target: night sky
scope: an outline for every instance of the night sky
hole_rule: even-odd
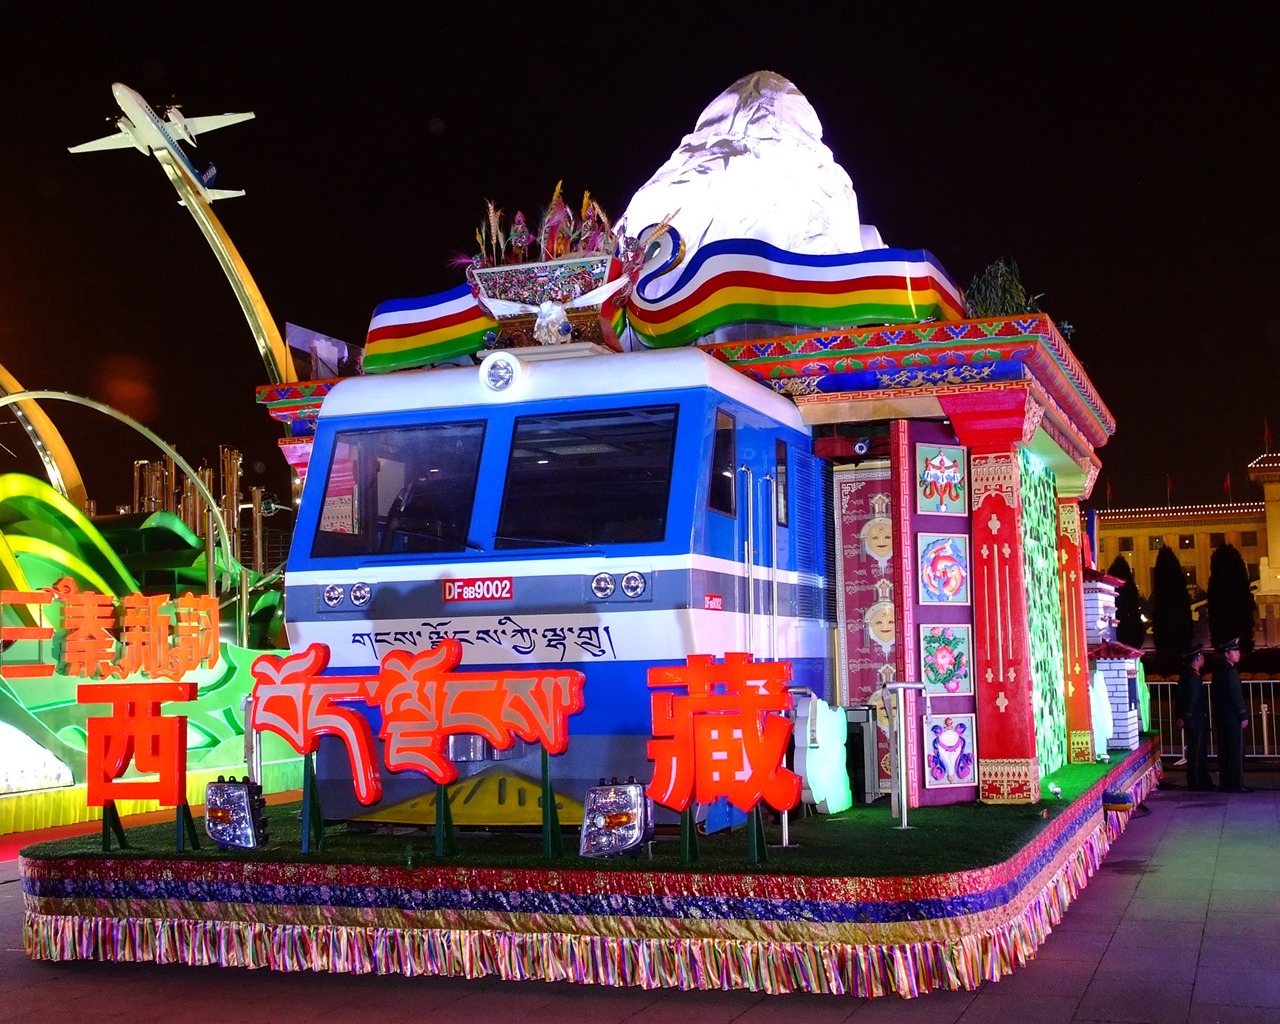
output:
[[[202,136],[192,159],[220,167],[218,187],[248,191],[215,207],[277,320],[360,342],[377,302],[434,293],[462,282],[449,258],[470,248],[487,199],[535,217],[561,178],[571,201],[588,188],[615,218],[715,96],[745,74],[766,68],[791,79],[817,110],[828,146],[853,180],[863,221],[877,226],[889,246],[930,249],[961,288],[993,259],[1011,256],[1047,313],[1076,327],[1072,347],[1118,422],[1093,498],[1128,507],[1173,502],[1222,501],[1228,472],[1235,500],[1262,498],[1244,468],[1263,449],[1264,417],[1280,437],[1276,350],[1280,347],[1278,211],[1275,142],[1280,4],[827,4],[526,5],[538,13],[515,17],[491,4],[381,4],[9,2],[0,5],[5,132],[0,151],[0,362],[26,387],[86,394],[135,413],[193,463],[215,462],[219,442],[245,452],[246,482],[288,493],[278,427],[254,401],[254,386],[268,382],[247,326],[214,257],[155,161],[131,149],[71,156],[66,148],[113,131],[112,81],[124,81],[156,107],[177,100],[189,116],[253,110],[256,120]],[[101,416],[64,403],[47,403],[103,512],[129,497],[133,459],[157,457],[143,439]],[[0,470],[40,471],[27,439],[14,424],[0,425]]]

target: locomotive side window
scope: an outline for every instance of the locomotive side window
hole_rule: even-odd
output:
[[[776,461],[775,484],[777,522],[779,526],[786,527],[788,523],[788,449],[785,440],[777,439],[775,445]]]
[[[319,520],[312,547],[312,557],[346,557],[385,553],[431,553],[460,552],[466,550],[485,424],[477,421],[339,432],[337,437]]]
[[[708,502],[710,509],[732,516],[736,515],[736,437],[734,416],[722,410],[717,410]]]
[[[517,417],[495,540],[495,549],[656,542],[665,540],[677,421],[677,405],[653,407],[612,409]]]

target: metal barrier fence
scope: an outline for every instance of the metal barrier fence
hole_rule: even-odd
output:
[[[1249,725],[1244,734],[1244,754],[1246,758],[1264,759],[1280,756],[1280,732],[1277,727],[1277,698],[1280,694],[1280,680],[1246,680],[1242,681],[1242,692],[1246,706],[1249,710]],[[1148,680],[1150,695],[1151,730],[1159,732],[1163,751],[1180,756],[1184,748],[1182,732],[1177,723],[1175,711],[1176,681]],[[1206,682],[1210,711],[1209,756],[1216,756],[1216,737],[1213,725],[1212,680]]]

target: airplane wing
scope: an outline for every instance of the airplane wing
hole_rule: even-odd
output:
[[[118,133],[68,148],[68,152],[77,153],[115,149],[134,148],[136,144],[131,138],[122,132]]]
[[[243,113],[232,113],[217,115],[183,117],[184,123],[193,135],[200,135],[216,129],[245,121],[256,117],[252,111]]]

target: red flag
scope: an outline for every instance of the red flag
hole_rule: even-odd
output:
[[[1271,428],[1270,428],[1268,419],[1264,415],[1264,442],[1265,452],[1269,453],[1271,451],[1273,442]]]
[[[1105,486],[1106,502],[1108,509],[1112,503],[1112,486],[1109,479],[1108,479]]]
[[[1171,499],[1173,487],[1173,483],[1171,475],[1167,474],[1166,479],[1167,502],[1171,505]]]
[[[1228,497],[1230,499],[1232,495],[1231,473],[1228,471],[1224,480],[1223,487],[1223,491]]]

